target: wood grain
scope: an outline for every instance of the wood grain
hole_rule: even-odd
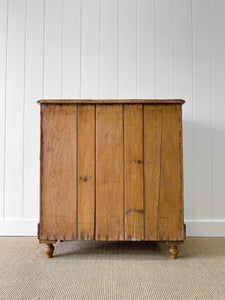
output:
[[[175,241],[184,239],[183,212],[183,190],[182,163],[182,150],[181,146],[182,140],[182,134],[180,106],[174,105],[169,106],[163,106],[162,117],[163,117],[162,124],[162,134],[161,157],[161,168],[160,191],[158,225],[158,240],[168,240]]]
[[[123,105],[97,105],[96,110],[96,239],[101,240],[120,240],[124,239],[124,215],[123,198],[124,200],[123,191]]]
[[[41,108],[41,203],[40,226],[40,240],[73,240],[76,238],[77,222],[77,105],[42,105]]]
[[[177,255],[177,250],[172,246],[184,241],[183,187],[182,118],[181,104],[137,103],[131,101],[129,104],[105,103],[75,103],[55,105],[50,103],[41,105],[41,213],[38,238],[43,243],[52,244],[59,240],[150,240],[167,241],[172,245],[170,251],[173,258]],[[50,253],[52,249],[45,250]]]
[[[78,108],[78,173],[78,238],[82,240],[94,240],[94,229],[95,199],[95,105],[80,105],[79,103]]]
[[[124,178],[125,188],[125,240],[140,240],[144,239],[144,212],[143,177],[143,127],[142,104],[134,104],[130,105],[124,105],[124,154],[125,174]]]
[[[69,99],[43,99],[36,102],[40,104],[46,103],[44,104],[80,104],[129,104],[127,103],[139,104],[181,104],[185,103],[185,101],[181,99],[107,99],[102,100],[98,99],[99,100],[93,99],[73,99],[75,100]]]
[[[145,240],[158,240],[157,228],[158,226],[158,221],[159,199],[160,195],[161,155],[161,150],[162,130],[161,126],[162,122],[162,105],[144,105],[144,157],[145,191]]]

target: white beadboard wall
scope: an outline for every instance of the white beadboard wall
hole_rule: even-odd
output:
[[[186,100],[183,110],[184,154],[185,221],[187,225],[187,236],[225,236],[225,102],[223,98],[225,94],[225,0],[70,0],[0,0],[0,167],[0,235],[36,235],[36,231],[39,214],[39,108],[35,101],[41,98],[167,98],[182,98]]]

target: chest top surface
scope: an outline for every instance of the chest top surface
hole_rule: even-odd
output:
[[[106,99],[102,100],[98,99],[99,100],[93,99],[42,99],[37,102],[39,104],[184,104],[185,102],[184,100],[180,99],[112,99],[108,100]]]

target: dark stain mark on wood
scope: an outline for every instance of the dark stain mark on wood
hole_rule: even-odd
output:
[[[142,160],[132,159],[131,162],[138,163],[138,164],[142,164],[144,162]]]
[[[82,180],[85,182],[87,182],[88,178],[88,177],[86,174],[83,178],[81,175],[80,180],[84,179]],[[93,177],[89,177],[91,179]]]

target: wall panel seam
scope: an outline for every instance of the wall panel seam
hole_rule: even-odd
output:
[[[212,188],[211,192],[212,206],[211,208],[212,212],[212,221],[214,218],[214,159],[213,155],[214,151],[214,145],[213,140],[214,142],[213,136],[214,122],[213,115],[214,117],[213,97],[213,90],[212,71],[213,68],[212,63],[213,65],[212,56],[213,56],[212,49],[212,37],[213,33],[212,22],[212,0],[209,0],[210,12],[210,100],[211,120],[211,180]]]
[[[154,0],[154,59],[155,57],[154,62],[154,66],[155,80],[154,85],[155,83],[154,89],[155,87],[155,100],[157,97],[157,36],[156,19],[156,0]]]
[[[42,97],[44,100],[44,91],[45,81],[44,83],[45,79],[45,22],[46,14],[45,9],[46,11],[46,5],[45,0],[44,0],[43,7],[43,67],[42,88]]]
[[[98,0],[98,4],[99,8],[98,6],[99,12],[98,10],[99,16],[98,15],[99,19],[98,21],[99,23],[99,41],[98,46],[99,48],[98,55],[99,53],[98,57],[99,61],[98,62],[98,98],[100,98],[100,65],[101,53],[100,48],[101,50],[100,46],[101,42],[100,44],[101,30],[101,24],[100,20],[101,10],[100,6],[101,2],[101,0]]]
[[[172,19],[172,38],[173,42],[172,53],[172,72],[173,82],[172,81],[173,88],[172,86],[173,94],[173,98],[175,98],[175,0],[173,0],[172,5],[173,10],[172,14],[173,12]]]
[[[119,6],[120,0],[117,0],[117,100],[119,97]]]
[[[64,9],[63,0],[61,0],[61,11],[62,9],[61,14],[61,97],[62,99],[63,91],[63,55],[64,39]]]
[[[25,146],[24,148],[25,140],[25,107],[26,101],[25,102],[26,93],[26,80],[25,82],[26,76],[26,51],[27,33],[27,0],[25,0],[25,18],[24,31],[25,29],[24,38],[24,68],[23,73],[24,71],[23,82],[23,112],[22,131],[22,202],[21,213],[22,211],[21,217],[23,220],[24,212],[24,160],[25,162],[24,156]]]
[[[138,0],[136,0],[136,34],[135,32],[136,36],[136,98],[138,98]],[[141,1],[140,3],[142,3]]]
[[[83,23],[82,10],[83,12],[82,5],[82,0],[80,0],[80,100],[82,97],[82,31],[83,33],[82,27]]]
[[[194,191],[195,185],[195,150],[194,152],[195,146],[195,141],[194,137],[195,137],[194,111],[194,37],[193,30],[194,26],[193,13],[193,0],[191,0],[191,32],[192,40],[191,38],[192,48],[192,88],[192,138],[193,146],[192,144],[193,162],[193,189],[192,194],[193,192],[192,202],[193,200],[192,207],[192,217],[194,220],[194,211],[195,195]]]
[[[8,71],[7,73],[8,59],[8,38],[9,12],[9,0],[7,0],[7,12],[6,31],[6,45],[5,52],[6,50],[5,65],[5,97],[4,102],[5,100],[5,105],[4,110],[5,108],[4,115],[4,153],[3,152],[4,158],[4,160],[3,181],[4,179],[3,184],[3,220],[5,220],[5,201],[6,203],[5,194],[5,187],[6,181],[5,183],[5,178],[6,162],[5,164],[6,152],[6,116],[7,92],[7,77]]]

